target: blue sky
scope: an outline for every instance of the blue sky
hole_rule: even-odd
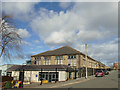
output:
[[[87,43],[88,45],[88,55],[95,59],[104,63],[105,61],[107,64],[111,64],[114,62],[118,60],[118,50],[117,46],[118,34],[117,22],[118,18],[117,13],[117,3],[101,3],[95,2],[97,3],[91,2],[87,3],[83,2],[66,2],[68,3],[62,2],[23,2],[3,2],[2,5],[2,12],[6,14],[7,15],[11,15],[13,16],[13,20],[15,24],[19,34],[21,34],[21,35],[23,39],[22,50],[26,56],[28,55],[32,55],[40,53],[48,50],[55,49],[62,46],[67,45],[68,45],[84,53],[84,44]],[[16,64],[20,64],[25,63],[25,61],[31,59],[26,57],[25,59],[13,59],[15,65]]]

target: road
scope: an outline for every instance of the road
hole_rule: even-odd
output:
[[[68,85],[60,87],[56,87],[59,88],[118,88],[118,72],[116,71],[113,72],[108,75],[103,76],[105,77],[99,77],[95,78],[95,79],[80,83],[75,84],[73,83],[72,85]]]

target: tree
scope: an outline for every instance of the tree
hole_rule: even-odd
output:
[[[18,33],[17,34],[17,29],[11,24],[9,22],[9,17],[8,16],[4,16],[0,21],[1,25],[0,26],[0,58],[4,57],[3,58],[11,59],[12,56],[15,55],[21,56],[20,51],[21,51],[20,47],[21,39],[22,39]]]

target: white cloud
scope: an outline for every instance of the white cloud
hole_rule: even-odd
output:
[[[32,41],[37,44],[40,44],[40,42],[41,41],[37,40]]]
[[[22,38],[27,38],[31,36],[31,34],[25,29],[18,29],[17,32]]]
[[[37,48],[42,48],[42,46],[37,46]]]
[[[69,7],[71,4],[71,2],[60,2],[60,4],[59,4],[61,8],[65,9]],[[72,4],[73,4],[73,3],[72,2]]]
[[[32,43],[22,40],[21,40],[20,44],[23,45],[25,45],[30,46],[31,44]]]
[[[112,36],[116,36],[117,34],[117,11],[117,6],[116,8],[117,3],[76,3],[72,9],[71,10],[67,10],[65,14],[62,10],[58,13],[51,10],[50,11],[46,9],[42,8],[40,9],[39,14],[37,17],[32,20],[31,25],[31,26],[35,32],[39,34],[40,37],[45,43],[50,45],[63,43],[64,45],[64,42],[69,43],[69,39],[72,40],[89,41],[97,40],[106,39]],[[78,32],[75,36],[75,32],[78,31]],[[74,41],[70,41],[72,42]],[[104,10],[101,10],[102,9]]]
[[[38,2],[3,2],[2,5],[2,9],[6,15],[9,15],[15,17],[13,18],[17,18],[23,20],[23,21],[28,20],[32,17],[33,17],[35,13],[34,12],[34,5]]]
[[[75,3],[73,7],[69,7],[72,5],[69,3],[60,3],[60,7],[64,9],[69,8],[70,9],[65,11],[67,12],[61,11],[59,13],[52,10],[48,10],[44,8],[40,8],[39,12],[34,12],[34,6],[36,3],[31,2],[33,3],[3,3],[5,4],[3,9],[6,14],[11,14],[15,17],[20,19],[24,21],[24,20],[28,19],[32,20],[30,24],[32,28],[34,32],[35,31],[43,42],[48,45],[52,47],[64,45],[69,45],[80,49],[80,51],[84,52],[84,43],[90,42],[94,42],[92,44],[88,45],[88,54],[94,58],[99,59],[99,57],[102,57],[104,61],[105,59],[111,62],[112,60],[117,59],[117,51],[118,49],[116,48],[117,44],[117,39],[115,40],[110,40],[114,37],[117,37],[118,31],[118,7],[118,3],[101,3],[91,3],[87,2],[87,3],[82,2],[78,3],[80,2]],[[23,32],[18,32],[25,37],[30,37],[29,33],[28,31],[28,34],[26,29],[22,29]],[[99,42],[103,40],[106,43],[95,43],[96,41]],[[35,43],[39,43],[38,39],[37,41],[36,39]],[[109,42],[105,41],[109,39]]]
[[[116,61],[118,61],[118,43],[116,42],[117,38],[108,42],[96,44],[97,43],[88,44],[87,47],[87,54],[94,59],[95,59],[99,61],[106,62],[108,64],[112,63]],[[85,44],[79,43],[76,45],[72,47],[75,48],[80,51],[84,53],[85,53]]]
[[[37,17],[32,20],[31,25],[32,28],[46,44],[51,46],[52,47],[56,46],[67,45],[65,44],[75,47],[73,48],[78,48],[79,46],[80,51],[84,52],[84,43],[93,42],[89,47],[88,51],[90,56],[94,57],[99,60],[101,59],[98,57],[102,57],[104,61],[105,60],[112,61],[113,59],[117,59],[117,47],[116,49],[117,43],[111,43],[116,41],[111,41],[112,38],[118,36],[118,26],[117,22],[118,18],[118,10],[117,3],[88,3],[90,2],[84,3],[78,3],[78,2],[74,4],[73,8],[66,11],[67,12],[60,11],[59,13],[52,10],[48,10],[43,8],[40,9],[39,14]],[[97,40],[97,42],[101,42],[102,40],[106,42],[104,43],[95,43]],[[65,5],[67,7],[65,4],[67,3],[63,3],[63,9]],[[105,40],[110,40],[108,41]]]

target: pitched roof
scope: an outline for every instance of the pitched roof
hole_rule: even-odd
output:
[[[15,65],[13,66],[12,67],[7,69],[8,73],[10,71],[19,71],[24,69],[24,71],[40,71],[41,69],[48,70],[53,70],[54,69],[55,70],[57,68],[59,70],[63,69],[61,70],[68,70],[66,69],[73,71],[74,69],[66,65]]]
[[[37,56],[51,56],[64,55],[71,55],[80,54],[85,55],[85,54],[71,47],[67,46],[63,46],[63,47],[53,50],[51,50],[41,53],[34,55],[30,56],[32,57]],[[95,61],[99,63],[100,62],[94,59],[89,56],[86,56],[89,58],[94,61]]]
[[[82,53],[68,46],[63,46],[63,47],[53,50],[48,51],[34,55],[31,57],[36,56],[50,56],[55,55],[53,56],[58,55],[63,55],[76,54],[81,54],[79,53],[83,54]]]

